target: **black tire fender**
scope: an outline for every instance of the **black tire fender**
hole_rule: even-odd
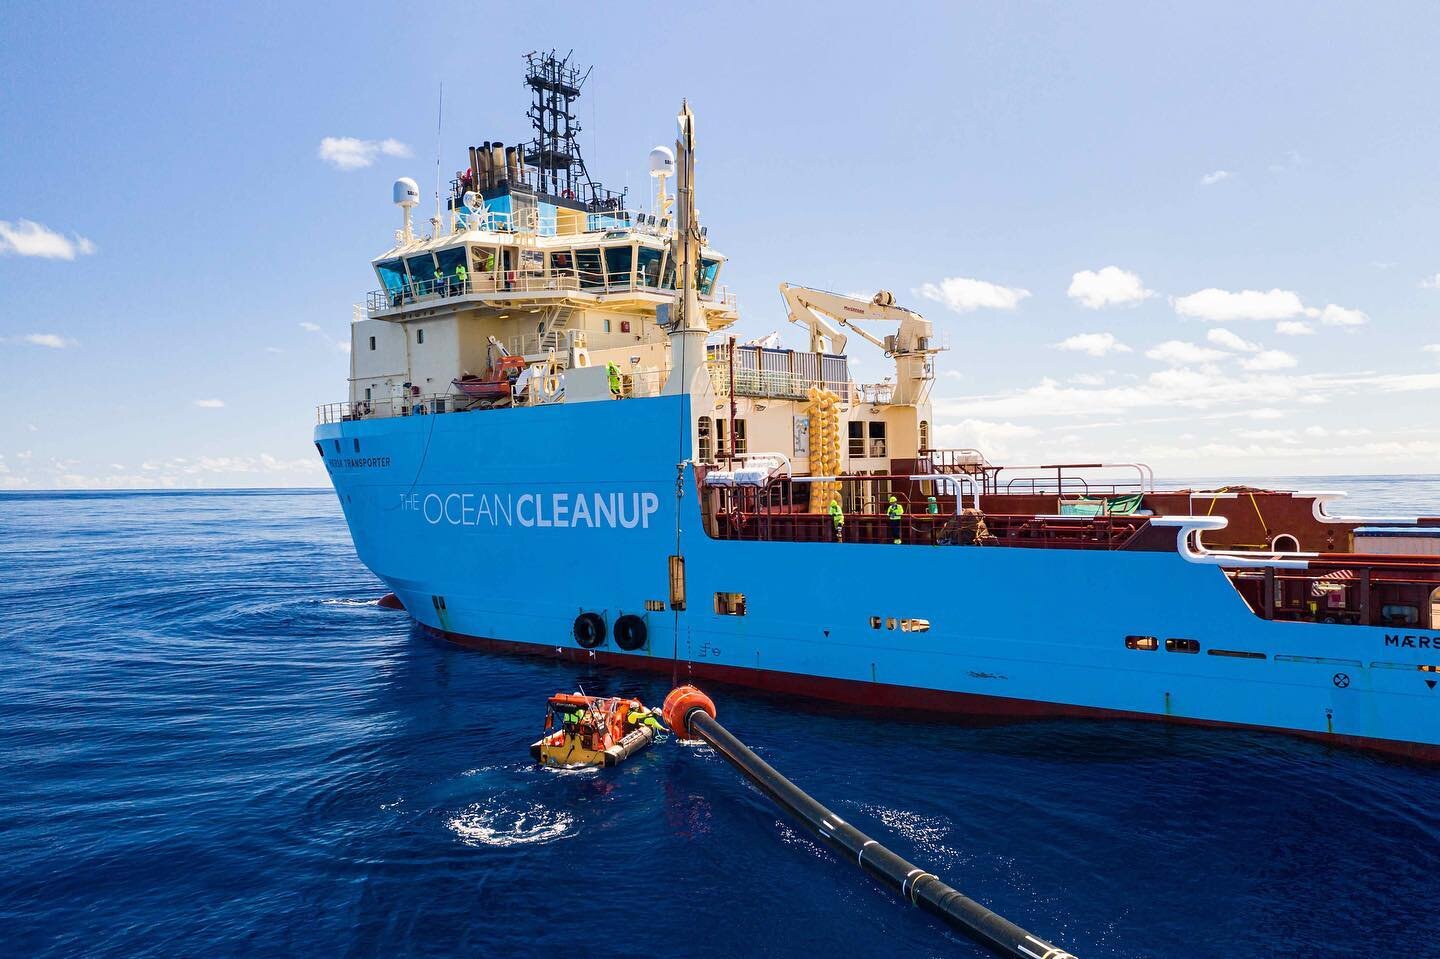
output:
[[[648,632],[645,620],[635,614],[627,614],[619,617],[615,622],[613,629],[614,640],[621,649],[627,651],[635,651],[645,647],[648,637]]]
[[[605,621],[597,612],[584,612],[577,617],[574,623],[572,633],[577,644],[583,648],[592,649],[602,645],[607,633]]]

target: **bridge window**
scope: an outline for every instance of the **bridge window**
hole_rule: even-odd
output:
[[[582,289],[603,288],[605,282],[602,267],[601,254],[599,248],[574,251],[579,278],[579,284]]]
[[[429,253],[408,258],[406,262],[412,284],[412,289],[418,293],[429,292],[433,285],[435,270],[436,269],[433,257]]]
[[[386,292],[394,296],[403,292],[406,280],[404,266],[400,259],[395,259],[382,262],[376,265],[377,274]]]
[[[573,277],[575,269],[574,254],[569,251],[560,251],[550,254],[551,271]]]
[[[631,273],[633,260],[634,248],[629,245],[606,247],[604,253],[609,285],[629,286],[632,281]]]
[[[446,279],[454,281],[458,278],[458,269],[465,266],[466,260],[466,253],[463,247],[449,249],[440,251],[436,255],[439,268]]]
[[[700,273],[698,282],[699,294],[708,295],[712,292],[720,265],[719,259],[702,257]]]
[[[498,268],[497,253],[498,248],[482,247],[471,247],[473,267],[476,272],[487,274],[492,274],[489,279],[494,280],[493,275]]]
[[[732,592],[716,592],[714,596],[715,606],[715,612],[720,615],[741,616],[746,615],[746,599],[745,594]]]
[[[1125,637],[1125,645],[1127,649],[1153,651],[1158,649],[1159,644],[1157,638],[1153,636],[1145,636],[1131,635]]]
[[[641,247],[637,253],[638,281],[641,285],[657,288],[660,284],[661,269],[664,251]]]

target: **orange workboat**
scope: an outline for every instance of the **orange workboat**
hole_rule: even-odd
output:
[[[615,697],[596,697],[578,693],[556,694],[548,700],[544,735],[531,746],[532,756],[542,765],[567,768],[590,766],[614,766],[650,745],[662,727],[658,716],[638,700]]]

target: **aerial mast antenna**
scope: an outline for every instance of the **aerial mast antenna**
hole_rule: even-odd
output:
[[[437,111],[437,131],[435,185],[435,194],[436,212],[432,221],[433,227],[433,236],[437,239],[440,235],[440,229],[443,218],[443,209],[441,197],[441,182],[442,140],[441,133],[443,126],[443,80],[439,86],[439,91]]]
[[[593,68],[582,70],[571,62],[572,50],[561,58],[554,49],[547,53],[531,52],[525,55],[527,66],[525,84],[532,91],[533,101],[527,113],[535,130],[535,139],[521,148],[523,162],[537,170],[536,190],[561,199],[576,201],[592,211],[610,208],[623,208],[624,194],[607,191],[589,175],[580,145],[581,126],[574,107]]]

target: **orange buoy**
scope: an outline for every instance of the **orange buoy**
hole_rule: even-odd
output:
[[[662,706],[662,715],[667,725],[678,734],[692,739],[688,720],[691,713],[698,708],[714,720],[716,714],[715,707],[711,699],[699,689],[690,685],[674,688],[666,697]]]

